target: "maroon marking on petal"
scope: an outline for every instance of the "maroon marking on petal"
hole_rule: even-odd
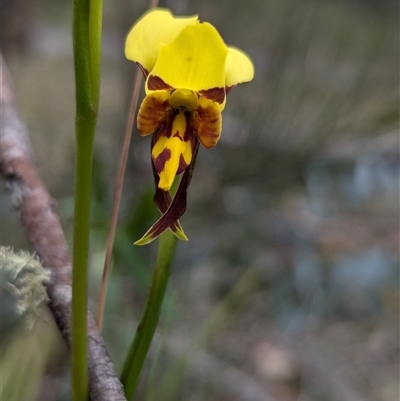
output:
[[[146,79],[147,77],[149,72],[148,71],[144,66],[137,62],[138,63],[136,63],[141,70],[145,77]]]
[[[193,129],[194,133],[205,148],[210,149],[214,147],[218,141],[220,137],[222,125],[221,118],[221,114],[218,109],[214,106],[215,107],[199,107],[196,113],[193,114]]]
[[[182,154],[180,155],[179,166],[176,174],[179,174],[183,172],[188,166],[188,165],[185,161],[183,156]]]
[[[149,90],[168,90],[172,89],[172,87],[163,81],[160,77],[152,75],[148,77],[147,86]]]
[[[156,96],[150,96],[145,97],[139,109],[137,117],[137,126],[138,130],[141,135],[147,135],[151,133],[156,131],[160,126],[165,124],[173,110],[169,105],[168,100],[162,101]]]
[[[158,137],[164,136],[168,138],[170,138],[172,134],[172,124],[176,115],[179,111],[172,109],[171,108],[171,113],[170,111],[166,117],[166,118],[161,127],[157,132],[157,137],[156,135],[155,141],[156,141],[160,138]]]
[[[182,141],[183,141],[183,139],[180,135],[179,131],[176,131],[174,135],[173,136],[173,137],[177,137],[178,138]]]
[[[199,91],[200,95],[208,99],[216,102],[221,104],[224,102],[225,96],[225,88],[222,88],[216,87],[207,90],[203,90]]]
[[[154,159],[153,160],[154,166],[158,174],[159,174],[164,170],[165,164],[171,157],[171,153],[170,149],[166,148]]]
[[[212,125],[216,123],[220,120],[220,117],[209,119],[209,117],[211,113],[209,109],[205,109],[200,107],[198,110],[198,114],[201,121],[203,121],[201,135],[205,137],[215,138],[219,138],[220,137],[220,133],[219,131],[215,131],[215,127]]]
[[[169,112],[171,108],[168,107],[168,101],[162,102],[158,102],[155,98],[150,98],[146,105],[147,107],[143,110],[141,107],[138,112],[140,118],[149,121],[160,120],[167,117]]]

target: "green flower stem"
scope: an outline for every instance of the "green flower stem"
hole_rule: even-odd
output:
[[[132,344],[129,351],[122,371],[121,380],[124,386],[127,399],[132,399],[137,385],[141,370],[152,340],[158,321],[170,273],[170,266],[172,262],[177,240],[172,232],[169,230],[162,234],[160,238],[157,256],[149,293],[147,297],[144,309]]]
[[[77,140],[76,163],[75,196],[74,234],[73,253],[72,305],[71,349],[72,357],[72,375],[73,401],[87,401],[87,313],[88,259],[90,216],[90,204],[93,148],[93,135],[83,135]],[[88,121],[83,119],[76,122],[76,129],[77,133],[94,131],[95,125],[94,118]]]
[[[102,0],[74,0],[73,21],[73,36],[76,92],[76,116],[75,127],[76,131],[75,198],[73,257],[71,342],[72,366],[72,392],[74,401],[87,401],[88,395],[87,350],[87,303],[89,235],[93,148],[99,100],[102,14]]]
[[[89,28],[90,62],[91,74],[93,86],[91,87],[92,91],[92,101],[95,109],[98,110],[100,90],[101,55],[102,24],[102,14],[103,4],[102,0],[90,0]]]

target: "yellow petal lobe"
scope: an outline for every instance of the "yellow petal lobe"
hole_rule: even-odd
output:
[[[173,42],[167,45],[162,45],[155,65],[149,76],[153,75],[159,77],[166,83],[174,88],[184,88],[198,92],[214,88],[225,88],[225,65],[228,49],[216,29],[210,23],[198,23],[194,25],[189,25],[184,28]],[[146,84],[146,91],[150,91],[149,90]]]
[[[226,87],[230,87],[235,86],[241,83],[251,81],[254,76],[254,68],[253,64],[251,60],[245,53],[238,49],[233,47],[229,47],[226,61],[225,72],[225,81]]]
[[[161,44],[168,44],[174,41],[185,26],[197,23],[197,16],[189,17],[183,17],[175,18],[171,12],[167,9],[157,8],[146,13],[131,29],[127,36],[125,46],[125,55],[127,59],[138,63],[145,68],[148,72],[152,70],[156,62]]]

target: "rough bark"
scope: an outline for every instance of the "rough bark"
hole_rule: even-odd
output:
[[[23,227],[30,242],[34,248],[42,263],[51,273],[51,280],[47,285],[47,290],[50,301],[49,306],[59,329],[66,342],[70,347],[71,331],[72,270],[70,256],[58,215],[55,211],[55,204],[41,179],[32,159],[32,154],[27,129],[19,115],[12,92],[9,75],[0,53],[0,110],[1,116],[0,139],[0,170],[11,196],[13,206],[19,211]],[[126,400],[122,386],[108,354],[103,340],[92,317],[88,313],[88,358],[89,392],[91,401]]]

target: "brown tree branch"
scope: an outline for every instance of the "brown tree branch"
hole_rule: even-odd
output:
[[[45,268],[51,272],[51,280],[47,285],[47,291],[50,299],[49,306],[59,329],[68,345],[70,347],[71,331],[71,301],[72,297],[71,278],[71,261],[64,234],[58,217],[54,210],[54,203],[40,177],[31,157],[31,150],[26,126],[19,116],[12,92],[9,75],[0,53],[0,110],[1,116],[0,139],[0,170],[5,180],[6,186],[10,192],[13,205],[19,211],[26,234]],[[88,314],[88,358],[89,392],[91,401],[119,401],[126,400],[122,386],[108,354],[103,340],[96,327],[95,320]]]

